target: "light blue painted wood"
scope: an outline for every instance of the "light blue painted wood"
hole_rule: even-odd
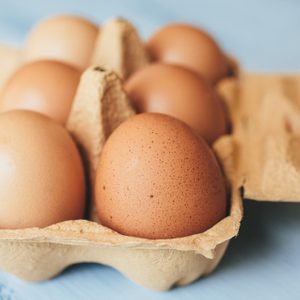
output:
[[[5,273],[0,273],[0,300],[65,299],[171,299],[227,299],[231,300],[250,299],[300,299],[300,287],[299,283],[300,271],[300,204],[280,204],[247,202],[245,208],[246,214],[239,237],[232,242],[224,259],[215,273],[186,287],[178,288],[166,293],[151,292],[134,284],[112,269],[97,265],[87,265],[73,266],[54,279],[43,283],[25,283]],[[265,71],[300,71],[300,0],[263,0],[241,1],[235,0],[219,1],[215,0],[199,1],[194,0],[176,1],[125,1],[86,1],[82,0],[72,1],[44,1],[32,0],[22,1],[13,0],[7,1],[1,0],[0,5],[0,40],[18,45],[22,42],[28,29],[41,17],[52,13],[71,12],[88,16],[99,22],[114,16],[125,16],[137,24],[145,38],[162,24],[173,21],[188,21],[204,26],[218,37],[228,51],[238,57],[244,66],[252,70]]]

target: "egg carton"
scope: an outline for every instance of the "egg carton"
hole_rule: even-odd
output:
[[[135,282],[145,287],[156,290],[166,290],[175,285],[185,285],[213,271],[220,261],[231,238],[238,234],[242,213],[242,208],[240,187],[233,181],[229,181],[230,188],[228,215],[214,226],[205,232],[181,238],[153,240],[122,235],[100,224],[98,219],[91,192],[88,204],[91,208],[89,220],[79,220],[67,221],[44,228],[32,228],[17,230],[0,230],[0,269],[30,281],[46,280],[58,274],[69,265],[84,262],[95,262],[113,267]],[[92,192],[96,169],[102,148],[106,140],[115,128],[134,113],[122,88],[123,81],[132,73],[149,62],[147,55],[134,27],[127,20],[118,19],[107,22],[102,28],[91,61],[91,66],[82,75],[71,112],[66,126],[76,141],[84,161],[88,182],[88,189]],[[20,62],[21,55],[18,51],[1,47],[0,64],[6,61],[6,57],[12,57],[10,66],[1,78],[0,88],[9,74]],[[230,155],[232,148],[217,149],[220,159]],[[225,173],[231,174],[231,169],[226,166]]]
[[[21,54],[19,50],[12,47],[1,45],[0,46],[0,65],[1,63],[0,72],[0,89],[5,83],[5,82],[21,63]]]
[[[233,129],[232,134],[221,138],[214,145],[222,161],[223,166],[230,181],[243,188],[244,198],[259,201],[300,202],[300,78],[300,74],[267,74],[241,73],[238,78],[225,79],[218,85],[218,90],[225,101],[229,111]],[[228,154],[223,150],[228,148]]]

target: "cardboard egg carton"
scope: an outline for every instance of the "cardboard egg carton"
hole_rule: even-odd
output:
[[[241,73],[238,78],[225,79],[219,84],[218,89],[228,107],[233,130],[231,135],[223,137],[217,141],[216,147],[230,181],[243,188],[244,198],[259,201],[275,201],[300,202],[300,153],[299,149],[300,143],[300,74],[293,75]],[[231,149],[229,154],[222,153],[225,148]]]
[[[12,47],[1,45],[0,46],[0,64],[1,62],[0,71],[0,89],[1,91],[1,87],[5,84],[5,82],[9,77],[16,69],[20,64],[21,62],[21,58],[20,51]]]
[[[111,266],[118,270],[132,280],[146,287],[157,290],[165,290],[175,285],[185,285],[204,275],[213,271],[221,259],[231,238],[237,235],[242,217],[242,209],[240,188],[235,181],[228,181],[231,188],[229,199],[228,216],[205,232],[181,238],[153,240],[126,236],[120,234],[100,224],[94,207],[92,194],[93,184],[100,154],[104,143],[116,127],[134,113],[122,88],[122,79],[126,79],[133,72],[149,62],[142,43],[132,25],[125,20],[117,19],[106,23],[102,28],[91,60],[94,65],[89,68],[83,73],[69,118],[66,126],[74,138],[80,150],[85,166],[90,193],[88,205],[92,208],[88,220],[79,220],[67,221],[44,228],[33,228],[17,230],[0,230],[0,269],[6,271],[26,280],[44,280],[56,275],[69,265],[82,262],[95,262]],[[225,148],[218,151],[220,158],[225,157],[230,154],[232,149]],[[0,64],[6,59],[4,55],[0,56]],[[225,172],[231,174],[226,164]],[[17,53],[14,61],[19,61]]]

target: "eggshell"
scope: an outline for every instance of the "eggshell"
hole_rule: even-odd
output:
[[[174,64],[181,65],[191,69],[203,76],[214,84],[219,80],[227,75],[229,71],[229,64],[226,57],[214,39],[208,34],[199,28],[185,24],[170,24],[170,25],[163,27],[150,38],[147,44],[147,50],[154,61],[157,61]]]
[[[132,117],[120,125],[112,134],[104,146],[96,176],[95,198],[100,222],[122,234],[153,239],[182,237],[206,231],[226,216],[226,195],[224,181],[221,171],[213,154],[203,139],[199,137],[185,124],[174,118],[161,114],[146,113]]]
[[[15,109],[23,109],[30,110],[42,113],[52,118],[63,125],[67,120],[80,78],[80,71],[69,65],[56,61],[35,61],[21,66],[8,80],[0,95],[0,111],[2,112]]]
[[[98,27],[90,21],[78,16],[68,15],[60,15],[45,19],[35,26],[29,35],[24,48],[24,57],[25,61],[28,61],[44,59],[53,59],[62,61],[73,65],[82,70],[89,66],[90,60],[98,33]]]
[[[65,129],[50,119],[40,114],[28,111],[17,110],[0,114],[0,229],[12,229],[32,227],[43,227],[63,221],[82,218],[84,210],[85,188],[83,169],[79,154],[73,141]]]
[[[162,64],[151,64],[133,74],[125,84],[125,90],[137,112],[155,112],[164,113],[175,117],[185,122],[205,138],[207,142],[212,143],[219,137],[225,134],[227,129],[227,120],[225,111],[220,100],[212,87],[206,80],[187,69],[177,66]]]

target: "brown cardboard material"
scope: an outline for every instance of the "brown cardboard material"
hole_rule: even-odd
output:
[[[125,236],[111,230],[98,223],[91,198],[92,213],[89,220],[79,220],[62,222],[42,229],[36,228],[31,228],[23,230],[0,230],[0,268],[26,280],[44,280],[56,275],[69,265],[80,262],[97,262],[114,267],[130,279],[146,287],[157,290],[165,290],[175,285],[182,285],[190,283],[199,277],[212,272],[221,259],[231,238],[237,235],[242,217],[242,207],[239,187],[236,182],[232,181],[228,216],[222,220],[206,232],[181,238],[160,240],[151,240]],[[122,88],[122,82],[120,77],[126,78],[130,73],[147,63],[147,59],[141,59],[141,63],[137,64],[127,61],[131,71],[123,71],[124,59],[136,56],[121,55],[120,61],[113,58],[121,53],[132,53],[122,48],[130,47],[132,39],[124,38],[125,33],[118,36],[123,38],[119,44],[120,49],[112,53],[110,59],[113,63],[117,62],[115,70],[119,75],[103,66],[93,66],[86,70],[82,76],[67,125],[67,127],[77,142],[84,159],[89,182],[90,190],[92,188],[95,171],[103,145],[111,132],[122,122],[134,113]],[[102,38],[109,42],[109,34],[105,33],[106,28],[112,32],[121,32],[125,22],[128,26],[132,26],[125,21],[110,21],[118,28],[102,27]],[[232,143],[217,149],[221,158],[232,152]],[[230,169],[225,168],[226,176]],[[140,53],[143,48],[140,43]],[[113,67],[108,62],[106,66]],[[116,38],[113,34],[112,41]]]
[[[261,201],[279,201],[300,202],[300,154],[299,150],[300,142],[300,75],[268,74],[255,74],[243,73],[238,78],[226,79],[218,85],[219,91],[229,108],[233,129],[232,135],[221,138],[218,142],[218,149],[231,145],[232,153],[222,159],[224,166],[230,174],[231,181],[235,181],[238,186],[242,186],[244,191],[244,198]]]
[[[149,58],[144,48],[144,44],[139,37],[137,32],[131,23],[124,19],[121,18],[117,19],[113,19],[105,23],[100,31],[92,57],[91,62],[92,65],[100,65],[108,69],[115,71],[121,78],[126,79],[137,70],[145,65],[149,62]]]
[[[5,82],[9,77],[15,70],[20,63],[20,57],[19,53],[20,51],[12,47],[7,46],[3,45],[0,45],[0,60],[1,64],[0,79],[0,89],[5,83]]]

